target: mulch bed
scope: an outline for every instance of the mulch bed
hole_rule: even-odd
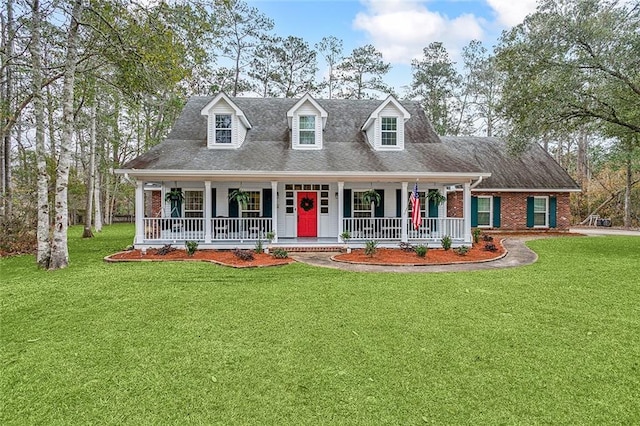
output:
[[[185,250],[177,249],[166,254],[162,255],[157,254],[157,249],[148,249],[146,254],[142,254],[141,250],[130,250],[114,254],[104,259],[109,262],[138,261],[206,261],[214,263],[238,268],[251,267],[275,266],[288,264],[295,261],[290,258],[278,259],[268,254],[262,253],[258,254],[253,252],[254,260],[243,260],[239,258],[230,250],[197,250],[193,256],[188,256]]]
[[[484,243],[475,244],[465,255],[458,254],[452,249],[448,250],[440,249],[429,249],[425,257],[420,257],[414,252],[388,248],[378,248],[373,256],[369,256],[365,254],[363,249],[354,250],[350,253],[339,254],[333,257],[334,260],[343,262],[354,263],[360,263],[380,265],[429,265],[442,264],[463,263],[482,262],[494,260],[502,257],[507,253],[502,244],[496,241],[495,246],[499,249],[494,252],[483,250]]]

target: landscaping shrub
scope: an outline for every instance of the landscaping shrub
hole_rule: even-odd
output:
[[[176,250],[176,248],[172,247],[171,244],[167,244],[157,250],[157,254],[163,256],[168,254]]]
[[[365,243],[364,254],[370,257],[371,257],[376,253],[378,244],[378,241],[374,240],[370,240]]]
[[[259,239],[255,244],[254,251],[254,252],[258,254],[263,253],[264,249],[263,250],[263,245],[262,240]]]
[[[403,242],[399,243],[400,250],[411,252],[411,251],[415,251],[415,249],[413,245],[407,242]]]
[[[415,247],[414,250],[419,257],[425,257],[428,251],[428,247],[425,245],[419,245]]]
[[[457,253],[457,254],[463,256],[467,254],[469,250],[469,247],[463,245],[453,250]]]
[[[275,248],[273,251],[272,255],[274,258],[281,259],[288,258],[288,252],[285,250],[281,248]]]
[[[475,244],[479,243],[480,239],[481,231],[479,228],[474,228],[472,232],[473,239],[473,243]]]
[[[249,261],[254,260],[254,255],[250,250],[246,250],[236,249],[232,253],[238,258],[245,261]]]
[[[450,236],[447,235],[441,239],[441,244],[444,250],[448,250],[450,249],[452,244],[452,240]]]
[[[489,251],[493,252],[498,251],[498,249],[496,245],[494,243],[490,242],[484,245],[484,249],[485,251]]]
[[[192,256],[194,255],[196,251],[198,246],[198,242],[196,241],[186,241],[185,244],[186,249],[188,256]]]
[[[487,234],[483,234],[482,238],[484,242],[489,242],[493,241],[493,237],[492,236]]]

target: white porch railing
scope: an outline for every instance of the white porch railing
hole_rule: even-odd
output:
[[[205,224],[205,219],[201,218],[144,218],[144,241],[185,241],[190,240],[204,242],[206,235]],[[272,218],[213,218],[211,222],[211,241],[248,240],[266,239],[266,233],[272,231]]]
[[[272,231],[272,218],[212,218],[212,241],[247,240],[256,240],[260,239],[265,240],[268,232]]]
[[[460,239],[464,239],[464,219],[460,218],[422,218],[421,225],[418,230],[415,230],[412,222],[408,219],[408,228],[407,232],[409,240],[438,239],[437,240],[449,235],[453,240]]]
[[[343,229],[351,234],[351,239],[356,240],[401,240],[402,218],[343,218]],[[464,239],[464,219],[458,218],[423,218],[419,229],[415,230],[409,218],[407,225],[407,236],[409,240],[415,240],[440,239],[447,235],[454,239]]]
[[[349,232],[352,239],[357,240],[363,239],[372,240],[401,240],[401,230],[402,218],[343,218],[343,230]]]
[[[204,241],[205,235],[204,219],[200,218],[144,218],[144,236],[145,240],[187,240]]]

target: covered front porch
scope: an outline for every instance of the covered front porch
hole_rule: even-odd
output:
[[[416,228],[411,219],[411,207],[409,199],[414,182],[404,181],[346,181],[328,182],[319,178],[312,181],[246,180],[241,181],[223,180],[177,180],[171,181],[138,179],[136,187],[136,225],[135,248],[158,247],[166,244],[183,245],[187,241],[197,241],[200,248],[231,249],[239,247],[253,248],[259,240],[274,247],[327,247],[348,244],[352,247],[364,246],[367,241],[376,240],[380,246],[395,247],[402,242],[439,247],[443,237],[450,236],[453,246],[471,245],[471,189],[474,181],[467,176],[457,179],[425,179],[419,182],[419,195],[421,202],[420,226]],[[463,192],[463,217],[447,217],[446,194],[452,191]],[[249,195],[249,202],[244,206],[229,197],[239,187]],[[427,196],[428,191],[437,191],[445,197],[442,203],[433,203]],[[365,201],[364,194],[373,190],[380,195],[378,202]],[[171,199],[170,194],[175,191],[182,194],[179,203]]]

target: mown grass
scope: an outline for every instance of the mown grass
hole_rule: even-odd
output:
[[[640,424],[640,239],[632,237],[554,238],[530,242],[541,258],[536,264],[522,268],[467,273],[401,274],[348,273],[298,264],[275,268],[238,270],[201,263],[103,263],[102,257],[129,245],[133,231],[130,226],[111,226],[93,240],[81,240],[79,227],[70,230],[71,267],[57,272],[38,271],[31,256],[1,259],[0,390],[2,424],[416,424],[494,424],[498,423],[611,424]]]

